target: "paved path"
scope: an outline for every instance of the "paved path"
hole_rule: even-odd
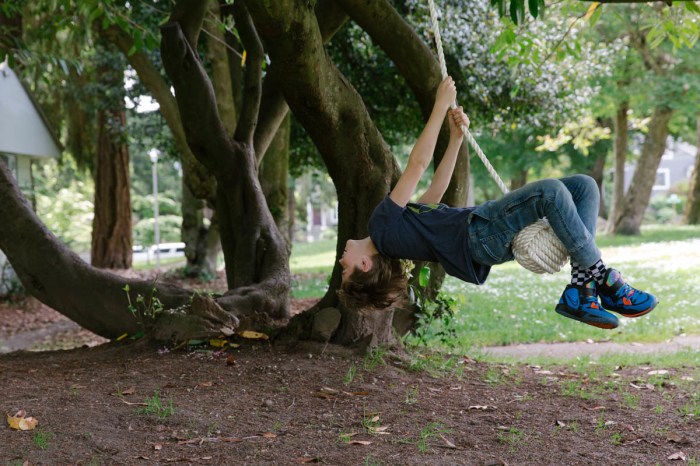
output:
[[[657,343],[625,343],[603,342],[582,342],[548,343],[520,344],[508,346],[488,347],[483,348],[483,352],[490,355],[512,357],[518,359],[523,359],[540,356],[562,359],[570,359],[579,356],[590,356],[594,357],[611,353],[655,354],[676,352],[686,350],[700,350],[700,336],[679,336],[665,342]]]

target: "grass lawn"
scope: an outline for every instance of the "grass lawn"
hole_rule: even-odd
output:
[[[559,273],[551,275],[537,275],[527,271],[514,262],[494,267],[485,285],[475,286],[450,277],[445,282],[443,290],[458,301],[458,309],[452,323],[456,332],[455,350],[467,351],[473,347],[532,342],[581,341],[589,339],[622,342],[634,341],[641,342],[661,341],[682,333],[700,334],[700,253],[700,226],[667,226],[645,226],[640,237],[599,236],[598,241],[607,264],[620,269],[633,286],[655,293],[661,304],[650,314],[637,319],[620,318],[620,326],[613,330],[601,330],[563,317],[555,313],[554,308],[569,278],[568,265]],[[297,277],[294,292],[295,297],[321,296],[325,291],[335,253],[333,240],[295,246],[292,255],[292,270]],[[445,330],[437,322],[429,331],[429,335]]]

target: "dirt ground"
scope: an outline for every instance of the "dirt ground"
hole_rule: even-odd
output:
[[[441,355],[375,353],[364,357],[334,346],[302,343],[294,347],[283,347],[259,340],[234,340],[238,347],[219,348],[210,346],[174,349],[139,343],[109,343],[85,331],[70,327],[60,315],[30,299],[0,307],[0,369],[0,411],[13,416],[20,408],[40,421],[34,430],[20,431],[0,427],[0,464],[109,464],[142,465],[165,464],[295,464],[316,463],[336,465],[613,465],[697,464],[700,460],[700,398],[697,387],[700,369],[693,367],[660,371],[648,366],[620,367],[610,374],[591,367],[584,372],[565,365],[544,368],[523,364],[506,366]],[[9,351],[6,341],[27,349],[33,338],[44,351]],[[77,345],[85,346],[68,350],[54,349]]]

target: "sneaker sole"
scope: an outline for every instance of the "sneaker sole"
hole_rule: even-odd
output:
[[[599,328],[604,329],[612,329],[617,328],[618,324],[616,323],[612,323],[589,321],[585,320],[578,316],[569,313],[566,307],[560,304],[556,306],[555,311],[559,314],[563,316],[580,322],[586,324]]]
[[[655,303],[650,307],[640,312],[633,314],[628,313],[620,311],[620,310],[604,308],[607,310],[615,312],[625,317],[630,318],[634,318],[642,316],[649,313],[650,312],[654,309],[658,303],[659,302]]]

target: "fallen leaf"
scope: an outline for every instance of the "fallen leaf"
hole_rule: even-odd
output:
[[[378,426],[376,427],[370,427],[369,426],[368,431],[373,434],[384,435],[389,435],[390,433],[386,431],[388,428],[388,426]]]
[[[14,416],[6,415],[8,424],[10,428],[17,430],[32,430],[36,427],[38,423],[38,419],[31,417],[25,417],[26,413],[24,410],[19,410]]]
[[[147,403],[141,402],[129,402],[125,400],[122,399],[122,402],[128,405],[133,406],[147,406]]]
[[[233,355],[229,355],[226,360],[226,364],[227,366],[231,366],[236,364],[236,360],[234,356]]]
[[[677,460],[686,461],[687,458],[685,454],[681,451],[674,453],[667,457],[667,459],[672,460]]]
[[[586,408],[587,410],[592,411],[597,411],[606,410],[606,407],[604,406],[597,406],[590,408]]]
[[[277,436],[278,435],[272,432],[266,432],[262,434],[261,435],[265,438],[276,438]]]
[[[219,348],[223,347],[228,343],[227,340],[223,339],[210,339],[209,341],[209,345],[213,347]]]
[[[242,337],[242,338],[251,339],[255,339],[268,340],[269,336],[264,333],[246,330],[238,333],[238,335]]]
[[[322,391],[312,392],[312,396],[329,400],[336,398],[334,397],[336,396]]]
[[[443,440],[448,448],[452,448],[455,449],[457,448],[455,444],[450,441],[441,434],[440,435],[440,436]]]
[[[162,445],[160,444],[155,444],[154,446],[154,450],[158,451],[162,450]]]
[[[197,387],[205,388],[210,387],[213,385],[213,382],[209,381],[205,381],[207,382],[202,382],[197,385]]]
[[[648,372],[648,375],[664,375],[669,373],[669,371],[667,370],[653,370]]]
[[[666,438],[668,442],[670,442],[680,444],[691,444],[690,440],[686,437],[682,435],[675,432],[669,432]]]
[[[566,425],[566,423],[564,421],[556,420],[555,423],[556,426],[561,427],[565,427]]]
[[[135,387],[131,386],[121,392],[122,395],[131,395],[135,393]]]
[[[355,445],[369,445],[373,443],[372,441],[362,440],[352,440],[348,442],[348,444]]]

